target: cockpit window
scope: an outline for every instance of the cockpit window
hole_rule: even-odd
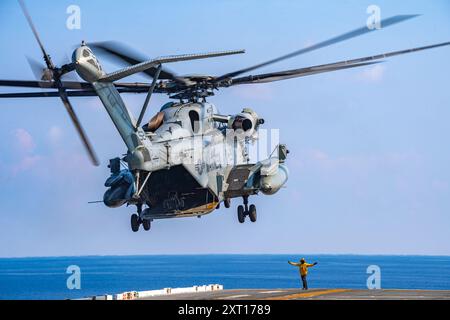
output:
[[[89,57],[90,56],[90,52],[89,51],[85,49],[85,51],[84,49],[82,53],[83,57]]]
[[[96,63],[93,59],[89,59],[87,62],[91,64],[93,66],[97,68],[98,67]]]
[[[194,133],[198,133],[199,129],[199,115],[197,111],[192,110],[190,111],[189,112],[189,116],[192,130]]]

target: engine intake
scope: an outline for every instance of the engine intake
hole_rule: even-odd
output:
[[[244,131],[245,132],[252,129],[254,126],[253,121],[248,118],[240,116],[236,116],[232,124],[232,128],[235,130],[239,130],[240,129]]]
[[[241,113],[234,116],[229,119],[229,126],[234,130],[241,130],[248,136],[252,135],[257,129],[260,124],[264,123],[264,120],[259,118],[257,114],[252,109],[248,108],[244,108]]]

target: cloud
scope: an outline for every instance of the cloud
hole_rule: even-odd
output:
[[[26,171],[34,167],[42,158],[41,156],[37,155],[26,155],[16,164],[12,166],[12,175],[16,175],[21,172]]]
[[[59,176],[63,175],[64,178],[73,179],[87,178],[91,173],[92,169],[84,153],[70,150],[69,152],[63,143],[64,132],[59,126],[52,126],[47,132],[45,142],[38,145],[31,134],[25,128],[18,128],[13,131],[12,148],[16,152],[10,152],[11,157],[8,161],[2,164],[4,174],[9,175],[16,176],[21,173],[27,171],[35,178],[42,179],[47,179],[52,176],[52,172],[58,172]]]
[[[22,128],[21,128],[14,130],[15,145],[19,152],[24,153],[32,153],[36,146],[34,142],[34,140],[30,133],[26,130]]]
[[[361,72],[357,75],[358,79],[363,81],[370,82],[379,82],[383,79],[385,72],[386,68],[382,65],[379,64],[366,68]]]
[[[22,128],[19,128],[14,131],[13,145],[17,152],[16,158],[13,160],[14,162],[10,167],[10,171],[12,175],[16,175],[21,172],[28,170],[34,167],[41,158],[42,157],[34,153],[36,145],[32,136],[27,130]]]
[[[48,138],[51,144],[56,145],[60,142],[63,136],[63,132],[61,128],[57,126],[52,126],[49,130],[48,134]]]

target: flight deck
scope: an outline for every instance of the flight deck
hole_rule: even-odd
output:
[[[373,290],[361,289],[331,288],[317,288],[306,290],[298,288],[262,289],[226,289],[220,284],[205,285],[179,288],[165,288],[156,290],[140,291],[130,291],[114,294],[110,294],[88,297],[80,300],[450,300],[450,290],[388,289],[377,289]]]
[[[305,291],[298,289],[239,289],[235,290],[225,290],[195,293],[176,294],[143,298],[143,300],[418,300],[450,300],[450,290],[405,290],[391,289],[369,290],[343,289],[312,289]]]

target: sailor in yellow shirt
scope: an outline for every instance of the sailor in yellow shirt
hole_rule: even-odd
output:
[[[289,264],[294,266],[299,267],[299,270],[303,285],[303,290],[308,290],[307,277],[308,272],[308,268],[317,265],[317,261],[312,264],[306,263],[305,259],[303,257],[300,261],[300,263],[296,263],[289,261],[288,262]]]

